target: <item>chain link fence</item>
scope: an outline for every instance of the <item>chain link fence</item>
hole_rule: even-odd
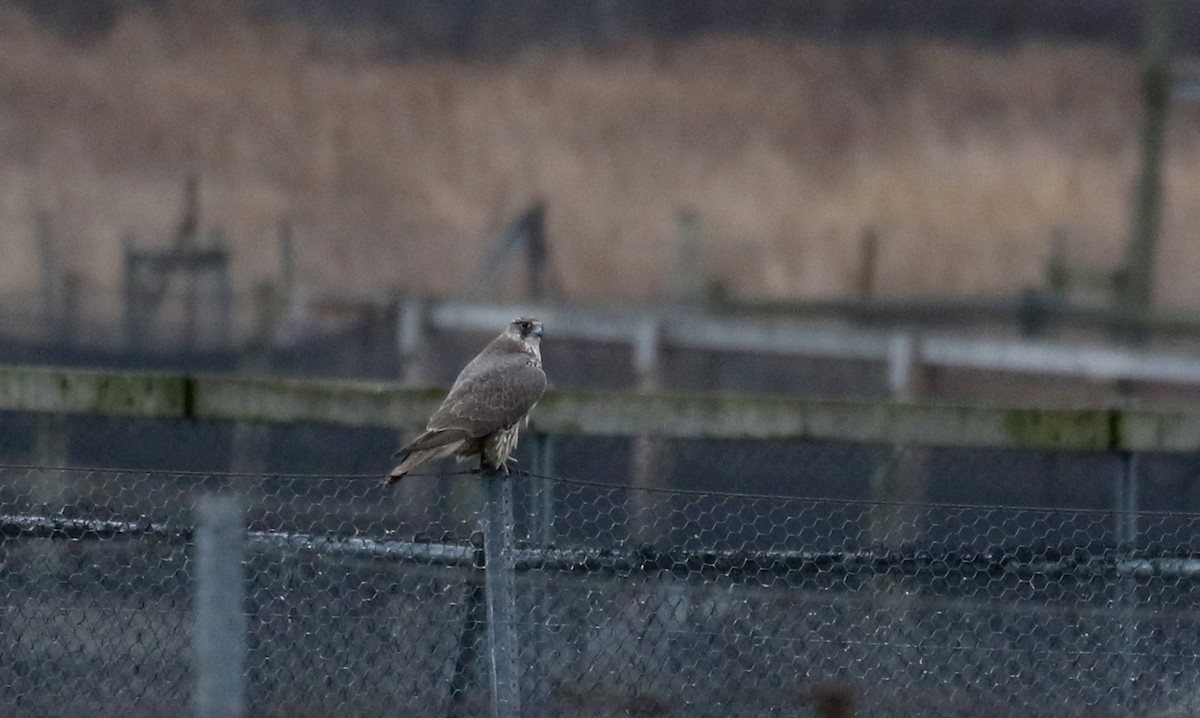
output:
[[[201,705],[206,660],[240,660],[246,715],[471,716],[500,711],[529,716],[1185,716],[1200,712],[1200,514],[869,501],[848,490],[834,499],[681,487],[665,478],[658,487],[575,479],[617,446],[559,443],[551,472],[544,442],[528,441],[519,465],[532,470],[503,481],[470,474],[414,477],[390,491],[373,475],[334,475],[65,469],[7,465],[0,472],[0,715],[182,715]],[[869,483],[882,449],[827,444],[785,448],[745,442],[727,446],[722,472],[828,475],[832,486],[848,477]],[[235,586],[211,585],[197,537],[207,530],[201,505],[211,495],[234,497],[238,510]],[[958,465],[957,476],[1006,470],[1014,483],[1031,464],[1112,484],[1114,457],[1088,454],[1032,459],[995,451]],[[240,639],[204,642],[206,602],[225,597],[241,607]],[[704,470],[689,459],[690,442],[674,442],[669,469],[674,477]],[[947,456],[901,452],[936,477]],[[224,426],[194,431],[194,449],[220,437],[235,444]],[[1136,468],[1146,475],[1171,468],[1168,458],[1145,457]],[[135,445],[140,431],[125,428],[116,434]],[[114,459],[137,447],[110,447]]]

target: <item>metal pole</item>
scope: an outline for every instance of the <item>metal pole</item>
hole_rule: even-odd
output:
[[[521,715],[520,674],[516,624],[516,597],[514,559],[514,530],[512,478],[498,471],[485,471],[483,480],[487,489],[484,530],[485,578],[487,609],[487,630],[489,641],[489,667],[492,698],[491,717],[496,718],[515,718]]]
[[[1136,551],[1138,543],[1138,513],[1140,498],[1137,454],[1130,452],[1120,452],[1115,488],[1116,520],[1115,531],[1118,550],[1123,554]]]
[[[1131,452],[1119,452],[1118,457],[1117,474],[1115,478],[1115,531],[1118,553],[1117,559],[1132,558],[1137,551],[1138,541],[1139,472],[1137,455]],[[1117,579],[1114,601],[1125,613],[1117,639],[1119,643],[1116,650],[1124,659],[1114,660],[1114,685],[1128,687],[1136,674],[1136,657],[1139,628],[1137,617],[1138,601],[1137,578],[1130,576]]]
[[[543,548],[554,543],[554,486],[552,480],[548,478],[537,479],[536,489],[530,493],[531,499],[531,514],[535,519],[532,538],[537,546]],[[554,472],[554,437],[540,433],[533,436],[534,459],[533,472],[545,476],[552,476]]]
[[[242,567],[246,536],[241,504],[232,496],[203,496],[196,506],[196,531],[195,622],[193,640],[196,675],[194,714],[199,718],[239,718],[245,715],[246,616],[244,610],[244,579]]]
[[[526,659],[534,672],[532,685],[527,684],[528,694],[538,702],[539,706],[526,706],[531,713],[538,713],[540,708],[546,705],[551,693],[551,676],[553,672],[554,653],[550,646],[552,635],[548,627],[551,616],[551,608],[546,601],[536,601],[531,609],[535,628],[529,638],[533,656]],[[533,490],[529,492],[531,542],[536,550],[547,549],[555,542],[554,525],[554,484],[551,478],[531,478]],[[539,433],[533,436],[534,461],[533,472],[546,477],[554,475],[554,453],[555,441],[553,436]],[[539,583],[533,590],[539,590],[547,584]],[[527,582],[537,580],[527,574]]]

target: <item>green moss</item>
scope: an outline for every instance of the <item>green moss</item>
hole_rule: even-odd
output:
[[[1106,450],[1112,447],[1119,435],[1115,433],[1120,414],[1101,410],[1058,410],[1014,409],[1005,411],[1003,422],[1006,431],[1013,443],[1013,448],[1038,449],[1087,450]]]

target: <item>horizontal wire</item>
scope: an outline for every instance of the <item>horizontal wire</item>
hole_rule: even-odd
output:
[[[538,478],[561,484],[656,494],[755,500],[790,501],[867,506],[904,507],[931,509],[958,509],[1041,514],[1065,514],[1088,515],[1107,518],[1116,515],[1132,515],[1144,518],[1161,517],[1174,517],[1200,520],[1200,512],[1105,508],[1023,506],[1007,504],[988,504],[923,502],[824,497],[652,486],[638,486],[540,473],[523,469],[512,469],[511,474],[528,478]],[[223,479],[370,480],[384,482],[387,477],[383,472],[363,473],[326,473],[148,469],[66,466],[46,466],[31,464],[0,464],[0,472],[13,470],[30,471],[54,471],[67,473],[134,474]],[[415,478],[435,479],[482,475],[482,470],[476,468],[451,471],[411,473],[405,475],[404,479]]]

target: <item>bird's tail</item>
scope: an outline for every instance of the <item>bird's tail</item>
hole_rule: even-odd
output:
[[[423,449],[417,449],[407,448],[397,452],[396,456],[401,458],[400,462],[389,474],[385,479],[385,485],[391,486],[397,483],[414,468],[421,464],[431,460],[443,458],[454,454],[462,445],[461,441]]]
[[[432,451],[409,451],[407,450],[400,453],[402,458],[395,468],[391,470],[384,482],[388,487],[399,482],[408,472],[413,471],[413,468],[417,466],[431,458]]]
[[[412,451],[399,452],[403,457],[398,465],[394,467],[385,479],[385,485],[391,486],[399,482],[419,461],[410,461],[414,455]]]

